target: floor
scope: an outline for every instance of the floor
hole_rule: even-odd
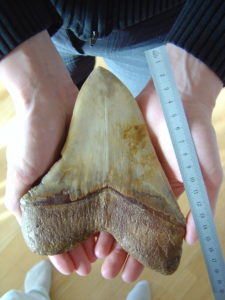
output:
[[[5,187],[6,167],[5,153],[8,135],[9,136],[14,116],[14,110],[10,99],[7,93],[1,85],[0,88],[0,190],[0,296],[10,289],[23,289],[23,281],[26,271],[33,265],[44,258],[31,253],[26,246],[21,235],[19,226],[14,218],[5,208],[3,204],[4,191]],[[149,281],[152,295],[152,299],[183,300],[201,300],[213,299],[208,277],[201,252],[199,244],[192,246],[187,246],[184,242],[182,259],[179,269],[172,275],[168,276],[164,276],[150,270],[145,270],[141,276],[140,280],[144,279]],[[54,269],[53,276],[53,284],[51,294],[53,300],[107,300],[125,300],[127,294],[134,284],[124,284],[119,275],[116,279],[108,281],[102,278],[100,274],[100,270],[102,261],[97,261],[93,266],[91,274],[83,279],[77,275],[63,276]],[[219,96],[213,117],[213,121],[216,130],[223,167],[225,170],[225,141],[224,137],[225,131],[225,90],[223,90]],[[223,185],[218,202],[215,220],[224,254],[225,256],[225,185]],[[179,203],[183,212],[186,213],[188,209],[187,199],[184,194],[179,200]]]

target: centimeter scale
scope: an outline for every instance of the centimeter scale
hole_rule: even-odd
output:
[[[164,115],[176,155],[187,195],[195,223],[201,247],[208,273],[214,295],[216,300],[225,300],[225,264],[212,214],[206,189],[204,182],[195,148],[181,100],[172,71],[166,49],[164,45],[146,51],[145,53],[156,90],[160,100]]]

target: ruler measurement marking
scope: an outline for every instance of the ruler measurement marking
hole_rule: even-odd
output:
[[[192,139],[183,107],[176,86],[166,53],[165,46],[162,46],[145,52],[146,56],[157,92],[163,109],[164,114],[173,144],[185,187],[187,195],[195,222],[203,254],[207,268],[215,299],[225,299],[225,265],[210,207],[206,190]]]

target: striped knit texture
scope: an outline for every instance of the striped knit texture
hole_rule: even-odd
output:
[[[41,0],[36,1],[28,0],[8,0],[6,1],[2,0],[0,3],[0,58],[4,57],[8,53],[17,46],[32,36],[48,28],[50,34],[53,34],[60,26],[62,21],[55,9],[49,1]]]
[[[89,38],[92,30],[98,31],[98,36],[101,37],[109,33],[113,29],[124,29],[129,26],[132,26],[155,16],[163,14],[181,4],[185,2],[184,0],[154,0],[150,1],[146,0],[112,0],[114,1],[106,0],[78,0],[74,1],[68,0],[52,0],[53,5],[54,5],[63,19],[64,28],[72,28],[80,38],[85,40]]]
[[[103,37],[111,32],[112,29],[124,29],[129,26],[132,26],[148,19],[152,19],[153,27],[160,22],[161,26],[168,30],[167,41],[175,44],[185,49],[208,65],[221,79],[225,83],[225,0],[120,0],[15,0],[0,1],[0,58],[4,57],[13,49],[27,39],[41,31],[47,29],[51,35],[62,25],[66,29],[70,29],[81,39],[85,40],[89,39],[93,31],[97,32],[98,37]],[[172,17],[171,12],[182,6],[183,7],[170,31],[169,21]],[[153,35],[160,34],[160,29],[153,28]]]
[[[225,85],[225,0],[195,0],[187,2],[168,35],[167,40],[177,45],[191,53],[205,63],[220,77]]]

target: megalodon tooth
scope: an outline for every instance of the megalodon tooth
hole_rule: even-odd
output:
[[[65,252],[73,248],[76,243],[83,241],[95,232],[106,231],[112,234],[119,244],[132,256],[144,265],[164,274],[172,274],[177,268],[181,259],[183,237],[185,233],[185,220],[181,212],[150,140],[146,125],[140,110],[135,100],[127,88],[112,74],[108,70],[98,67],[92,72],[84,84],[77,98],[67,138],[61,153],[61,157],[51,168],[38,185],[29,190],[21,199],[22,219],[22,232],[26,242],[31,250],[41,255],[53,255]]]

